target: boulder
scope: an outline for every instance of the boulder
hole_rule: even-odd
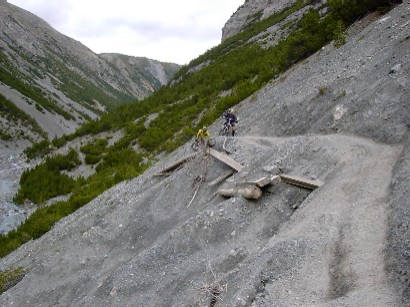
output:
[[[239,194],[243,197],[250,200],[255,200],[259,199],[262,195],[262,191],[259,187],[255,186],[249,186],[247,187],[238,189],[238,194]]]

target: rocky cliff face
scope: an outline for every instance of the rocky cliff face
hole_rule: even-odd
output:
[[[143,96],[146,95],[141,89],[142,88],[147,90],[151,93],[158,89],[160,87],[167,84],[174,74],[180,69],[180,65],[171,63],[164,63],[143,57],[134,57],[118,54],[100,54],[99,56],[119,69],[123,75],[127,76],[130,80],[134,80],[134,84],[131,84],[133,91],[138,92]]]
[[[138,178],[119,184],[55,225],[53,229],[41,238],[30,242],[0,261],[0,269],[21,266],[31,269],[19,283],[0,296],[0,303],[5,306],[196,306],[404,306],[410,305],[409,258],[410,138],[410,79],[410,5],[404,2],[385,16],[373,15],[348,29],[347,43],[337,50],[331,44],[293,67],[234,108],[240,119],[236,138],[215,137],[217,150],[225,150],[244,167],[236,174],[225,164],[204,153],[192,157],[189,143],[161,160]],[[223,197],[217,192],[223,189],[237,189],[262,177],[272,178],[283,173],[325,183],[314,191],[276,181],[263,187],[261,199],[247,200],[239,194]],[[215,122],[209,129],[216,136],[222,122]]]
[[[132,102],[146,97],[165,84],[179,68],[177,64],[163,63],[148,59],[127,57],[119,55],[97,55],[79,42],[59,33],[38,17],[6,2],[0,2],[0,60],[3,71],[0,86],[0,92],[19,107],[36,119],[41,126],[48,134],[50,138],[73,132],[78,125],[88,118],[96,118],[102,112],[110,109],[119,104]],[[27,86],[36,92],[41,92],[43,97],[47,97],[47,102],[36,101],[34,93],[29,96]]]
[[[222,41],[239,32],[247,25],[252,22],[256,20],[261,20],[279,11],[297,1],[295,0],[247,0],[232,16],[225,24],[222,30]]]

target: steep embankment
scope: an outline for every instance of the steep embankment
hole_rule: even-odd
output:
[[[161,170],[192,153],[187,144],[159,162],[139,177],[116,186],[55,225],[53,230],[2,259],[1,268],[21,265],[32,270],[17,285],[0,296],[2,305],[32,306],[38,304],[59,306],[285,306],[401,306],[409,300],[405,282],[398,285],[404,292],[396,292],[396,273],[404,277],[408,274],[408,260],[404,257],[410,247],[404,243],[407,237],[409,188],[403,183],[409,180],[409,77],[410,65],[409,46],[410,6],[404,3],[388,14],[371,23],[352,29],[346,45],[339,49],[328,46],[292,69],[237,106],[236,111],[240,118],[238,137],[229,139],[226,145],[232,157],[244,166],[243,170],[223,181],[230,168],[209,156],[199,155],[165,176],[156,176]],[[239,196],[226,199],[217,194],[218,189],[253,180],[263,175],[271,176],[280,172],[324,181],[324,185],[311,193],[307,190],[281,183],[263,188],[263,195],[258,201],[249,201]],[[217,138],[216,149],[221,149],[224,139]],[[215,135],[220,122],[210,128]]]
[[[193,304],[210,300],[205,289],[211,285],[220,286],[220,305],[249,305],[252,301],[270,304],[331,303],[349,305],[370,306],[372,302],[381,302],[385,307],[396,298],[384,275],[382,250],[385,233],[387,204],[385,200],[393,166],[402,148],[377,144],[361,138],[332,135],[288,138],[239,138],[230,140],[228,148],[235,152],[231,155],[246,168],[229,180],[238,183],[261,174],[270,175],[266,170],[275,165],[284,171],[310,178],[317,177],[325,181],[325,185],[313,193],[283,183],[265,189],[263,197],[256,202],[249,202],[240,197],[225,199],[214,194],[224,183],[209,184],[229,171],[227,167],[210,157],[200,155],[167,177],[154,177],[158,172],[169,164],[170,160],[159,164],[139,178],[116,187],[60,223],[48,234],[5,259],[5,264],[15,260],[33,269],[17,286],[2,295],[3,303],[23,305],[44,302],[60,305],[99,306],[110,303],[119,306],[137,306],[143,302],[148,306]],[[186,150],[179,151],[173,159],[189,154]],[[201,186],[193,199],[196,185]],[[16,296],[19,288],[26,291]],[[218,138],[218,147],[224,141]]]

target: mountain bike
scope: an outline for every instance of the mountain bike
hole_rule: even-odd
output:
[[[222,128],[219,132],[219,135],[222,136],[227,136],[232,135],[232,125],[228,122],[229,123],[225,123]]]
[[[205,149],[205,148],[209,146],[209,147],[213,147],[215,144],[215,140],[212,138],[205,139],[203,138],[198,138],[200,139],[195,139],[191,145],[191,148],[195,151],[199,151],[197,150],[201,147]]]
[[[197,151],[198,150],[200,146],[205,146],[205,140],[202,138],[197,138],[199,139],[195,139],[191,145],[191,148],[195,151]]]

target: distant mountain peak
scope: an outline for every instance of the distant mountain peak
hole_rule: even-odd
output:
[[[21,109],[35,118],[51,138],[74,132],[77,127],[87,119],[100,117],[102,110],[110,110],[121,104],[135,102],[145,98],[169,82],[172,77],[181,67],[177,64],[164,63],[146,58],[140,58],[116,54],[105,54],[99,55],[94,53],[80,42],[58,32],[42,19],[31,13],[4,1],[0,1],[0,55],[1,69],[4,73],[1,82],[0,93],[13,102]]]

